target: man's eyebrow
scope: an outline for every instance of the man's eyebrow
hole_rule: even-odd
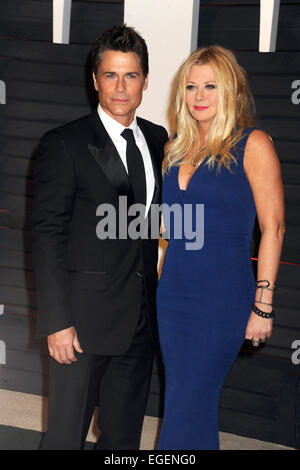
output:
[[[141,75],[141,73],[137,71],[129,71],[131,72],[126,72],[126,75],[130,74]],[[105,71],[101,74],[115,74],[118,72],[114,71]]]

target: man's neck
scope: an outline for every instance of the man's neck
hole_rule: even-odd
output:
[[[135,118],[135,113],[131,113],[130,115],[118,116],[113,115],[109,113],[99,104],[101,111],[104,113],[112,119],[120,124],[125,127],[129,127],[133,122]]]

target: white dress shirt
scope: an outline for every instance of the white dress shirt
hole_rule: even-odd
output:
[[[155,185],[151,156],[144,136],[137,124],[136,115],[133,121],[129,127],[133,132],[136,143],[141,153],[143,160],[145,170],[146,184],[146,213],[147,215],[153,197]],[[105,128],[116,148],[125,167],[127,174],[128,172],[126,156],[127,141],[120,135],[126,127],[125,127],[106,113],[99,104],[98,107],[98,114]]]

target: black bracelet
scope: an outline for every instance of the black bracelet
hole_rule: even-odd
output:
[[[272,312],[265,312],[260,309],[253,303],[252,307],[252,311],[258,315],[259,316],[268,319],[274,318],[275,314],[274,315],[274,310],[270,311]]]
[[[278,287],[278,283],[274,283],[273,285],[273,289],[271,288],[269,289],[270,285],[270,282],[267,280],[258,280],[256,283],[256,287],[258,288],[271,290],[274,290]],[[259,283],[263,283],[264,282],[268,284],[264,286],[263,285],[259,285]]]

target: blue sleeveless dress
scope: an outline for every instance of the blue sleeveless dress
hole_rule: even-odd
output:
[[[250,247],[256,212],[252,192],[243,168],[244,152],[248,136],[254,128],[246,128],[233,153],[237,159],[237,165],[232,164],[232,173],[222,165],[219,175],[216,171],[217,165],[210,171],[204,160],[192,176],[186,190],[180,190],[178,182],[179,166],[172,167],[163,182],[163,203],[187,215],[185,223],[182,216],[182,235],[180,239],[180,219],[170,212],[169,223],[167,212],[163,209],[165,224],[170,238],[158,287],[157,304],[159,333],[166,380],[164,416],[158,446],[158,450],[185,449],[219,449],[218,424],[218,404],[220,391],[226,376],[241,347],[255,294],[256,285],[250,257]],[[198,242],[192,245],[191,230],[198,234]],[[202,249],[190,249],[202,245]]]

